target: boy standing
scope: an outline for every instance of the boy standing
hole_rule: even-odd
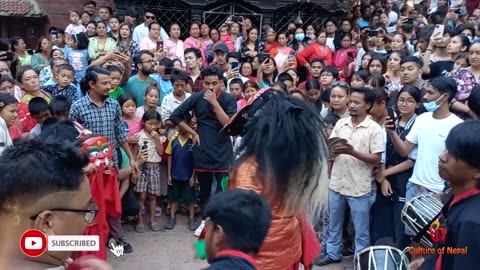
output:
[[[49,109],[49,105],[47,101],[43,98],[39,97],[36,97],[32,98],[28,105],[28,107],[30,114],[35,120],[37,124],[31,131],[30,129],[29,138],[33,139],[39,136],[41,132],[42,125],[46,119],[50,118],[51,114]]]
[[[169,119],[172,112],[182,103],[192,95],[186,91],[188,86],[189,76],[185,71],[178,71],[176,70],[172,72],[171,78],[171,82],[174,88],[173,92],[165,96],[160,109],[162,121],[164,121],[164,124],[167,128],[167,138],[170,138],[177,132],[176,127]]]
[[[118,101],[118,98],[125,93],[125,92],[121,86],[120,88],[120,84],[122,79],[123,73],[121,69],[117,66],[109,66],[105,68],[110,72],[111,81],[110,86],[111,84],[111,89],[109,92],[109,96],[113,99]]]
[[[72,84],[75,78],[75,70],[71,65],[67,64],[62,64],[57,67],[57,72],[58,73],[54,74],[57,84],[50,85],[44,86],[44,90],[51,93],[52,97],[62,95],[68,97],[74,102],[82,98],[82,96],[78,88],[73,84]]]
[[[220,270],[225,269],[248,270],[256,269],[256,265],[254,257],[258,252],[261,247],[269,229],[272,218],[271,210],[267,204],[263,197],[252,191],[239,189],[232,189],[212,196],[209,202],[205,207],[206,225],[207,230],[205,239],[207,259],[210,264],[210,266],[204,270]]]
[[[53,118],[56,118],[62,120],[68,120],[70,110],[72,103],[70,99],[68,97],[64,96],[58,96],[53,98],[52,99],[48,107],[51,114]]]
[[[445,250],[442,255],[432,255],[427,257],[421,268],[422,269],[439,269],[443,270],[452,269],[476,269],[480,263],[480,258],[476,252],[480,249],[480,240],[478,236],[480,233],[480,217],[477,212],[480,206],[480,159],[477,157],[480,150],[480,139],[478,135],[480,131],[480,120],[474,120],[461,123],[452,128],[446,140],[446,150],[440,155],[438,163],[438,169],[440,177],[450,182],[453,196],[442,210],[442,216],[446,218],[446,226],[447,232],[443,234],[430,232],[433,237],[444,238],[444,242],[439,241],[443,246],[439,247]],[[456,252],[448,251],[448,249],[458,251]]]
[[[175,214],[180,201],[188,205],[189,213],[188,229],[194,232],[198,226],[196,223],[194,215],[195,209],[195,174],[193,170],[193,153],[192,149],[193,145],[191,135],[184,129],[178,126],[178,131],[169,140],[165,153],[169,155],[168,162],[168,198],[170,205],[170,218],[165,226],[165,229],[173,229],[176,223]],[[186,123],[191,127],[191,118],[186,119]]]

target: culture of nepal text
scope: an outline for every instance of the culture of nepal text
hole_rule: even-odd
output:
[[[408,247],[408,253],[412,255],[422,255],[437,254],[460,255],[464,255],[468,253],[468,247],[460,248],[447,247],[435,248],[414,247],[410,247],[409,249]]]

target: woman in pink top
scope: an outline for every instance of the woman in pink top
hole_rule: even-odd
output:
[[[332,65],[332,52],[330,48],[326,44],[327,36],[325,31],[321,31],[317,37],[316,43],[314,43],[309,46],[297,55],[297,59],[301,66],[302,65],[309,69],[309,64],[313,59],[318,58],[323,59],[326,65]]]
[[[200,50],[201,51],[203,67],[208,65],[208,63],[206,55],[206,46],[204,42],[202,42],[200,35],[200,24],[197,22],[193,22],[190,27],[190,32],[189,30],[190,37],[185,40],[184,44],[184,48],[185,50],[189,48],[196,48]]]
[[[179,38],[181,34],[180,30],[180,26],[175,23],[171,25],[169,35],[170,33],[170,38],[164,41],[164,49],[167,53],[167,57],[171,59],[171,60],[178,59],[182,62],[182,66],[185,66],[184,53],[184,45],[183,41],[179,39]]]
[[[298,65],[295,59],[295,52],[293,48],[287,46],[287,34],[284,32],[278,34],[277,39],[278,43],[278,47],[273,48],[270,52],[270,56],[274,59],[278,69],[278,72],[281,73],[288,68],[294,68]]]
[[[152,22],[149,26],[149,35],[141,40],[139,43],[139,49],[142,50],[150,50],[153,54],[157,49],[158,51],[157,45],[157,41],[161,41],[160,36],[161,31],[161,27],[159,23],[157,22]]]
[[[349,83],[351,77],[354,73],[355,67],[354,59],[356,59],[357,53],[356,49],[351,46],[352,37],[350,33],[345,33],[341,40],[341,48],[335,52],[333,59],[333,63],[336,68],[340,71],[340,81],[348,81]]]

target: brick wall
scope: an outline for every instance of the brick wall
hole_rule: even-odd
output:
[[[74,10],[79,12],[83,12],[83,3],[87,1],[58,0],[37,0],[40,6],[48,15],[47,22],[45,26],[45,30],[53,26],[60,28],[65,29],[69,23],[68,18],[68,11]],[[97,4],[97,9],[102,6],[111,6],[114,10],[115,4],[114,0],[95,0]]]

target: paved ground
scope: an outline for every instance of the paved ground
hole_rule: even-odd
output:
[[[124,236],[132,245],[135,251],[117,259],[110,254],[108,261],[113,265],[115,270],[199,270],[204,268],[209,264],[205,261],[195,258],[195,253],[193,249],[193,243],[197,240],[189,230],[186,225],[187,221],[186,217],[178,215],[177,220],[177,224],[174,230],[168,231],[154,232],[147,228],[147,232],[140,234],[135,232],[132,226],[128,225],[123,225]],[[345,259],[343,263],[324,267],[315,267],[314,270],[353,270],[352,259]],[[161,222],[163,225],[166,221],[166,217],[162,215]]]

